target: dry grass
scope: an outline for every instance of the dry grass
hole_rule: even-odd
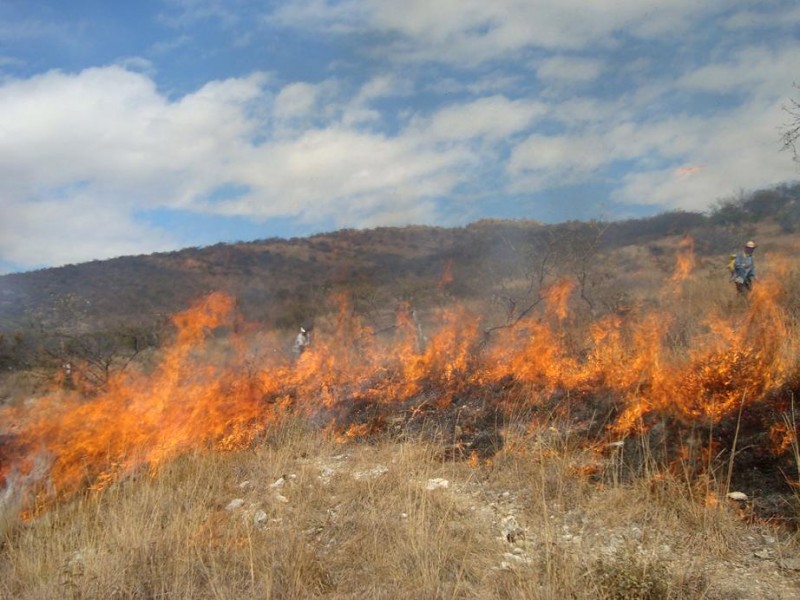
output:
[[[64,598],[692,598],[782,597],[793,583],[779,572],[765,577],[751,565],[747,540],[761,535],[766,526],[743,521],[730,506],[699,502],[696,488],[668,475],[619,484],[617,461],[572,445],[569,435],[550,428],[532,431],[513,425],[507,430],[507,447],[487,465],[441,462],[436,446],[418,441],[342,445],[296,421],[279,425],[253,449],[228,454],[210,453],[183,457],[166,465],[158,474],[121,481],[101,493],[87,494],[7,532],[0,553],[0,597],[25,599]],[[784,556],[798,553],[798,544],[788,534],[769,530]],[[447,479],[449,487],[429,490],[428,481],[435,478]],[[591,463],[596,467],[590,479],[582,468]],[[243,500],[238,508],[228,506],[233,499]]]

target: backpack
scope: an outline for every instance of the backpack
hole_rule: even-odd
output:
[[[729,259],[727,265],[728,270],[732,275],[735,271],[735,266],[737,255],[737,253],[734,253],[729,256]]]

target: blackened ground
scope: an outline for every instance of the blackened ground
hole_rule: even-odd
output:
[[[594,447],[621,441],[621,474],[624,480],[641,476],[654,466],[670,465],[691,477],[709,474],[729,490],[744,492],[750,499],[748,507],[754,517],[782,522],[798,528],[798,465],[791,447],[778,454],[769,433],[776,423],[785,425],[793,389],[745,405],[740,414],[738,408],[717,422],[689,422],[667,411],[650,412],[642,417],[645,434],[635,433],[622,440],[610,430],[624,405],[608,390],[560,390],[543,397],[531,399],[530,393],[509,377],[502,381],[481,385],[464,385],[456,392],[443,392],[436,381],[424,386],[422,392],[404,402],[377,401],[355,393],[325,417],[338,432],[357,431],[356,437],[365,441],[389,436],[394,439],[420,438],[437,443],[443,460],[489,459],[504,447],[504,429],[508,423],[560,422],[569,428],[573,439]],[[797,440],[797,426],[794,422],[794,435]]]

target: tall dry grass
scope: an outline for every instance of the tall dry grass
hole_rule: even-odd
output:
[[[88,598],[685,598],[780,597],[793,583],[780,575],[759,595],[732,595],[738,586],[752,585],[744,570],[734,578],[719,569],[739,564],[748,537],[759,535],[765,526],[744,521],[730,505],[707,503],[703,486],[660,473],[622,483],[620,462],[578,445],[561,422],[534,431],[522,421],[509,424],[506,447],[489,463],[443,462],[438,445],[418,440],[342,444],[300,422],[286,421],[250,450],[224,454],[208,453],[185,456],[164,466],[158,474],[121,481],[103,491],[79,497],[5,533],[0,552],[0,596],[11,599]],[[771,531],[785,555],[798,552],[797,539]],[[448,481],[447,487],[427,489],[436,478]]]

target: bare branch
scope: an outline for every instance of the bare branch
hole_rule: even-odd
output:
[[[783,110],[790,116],[789,122],[785,124],[781,140],[783,144],[782,150],[791,150],[795,162],[800,162],[800,156],[797,145],[800,138],[800,102],[794,99],[790,99],[789,105],[783,106]],[[796,89],[799,86],[795,85]]]

